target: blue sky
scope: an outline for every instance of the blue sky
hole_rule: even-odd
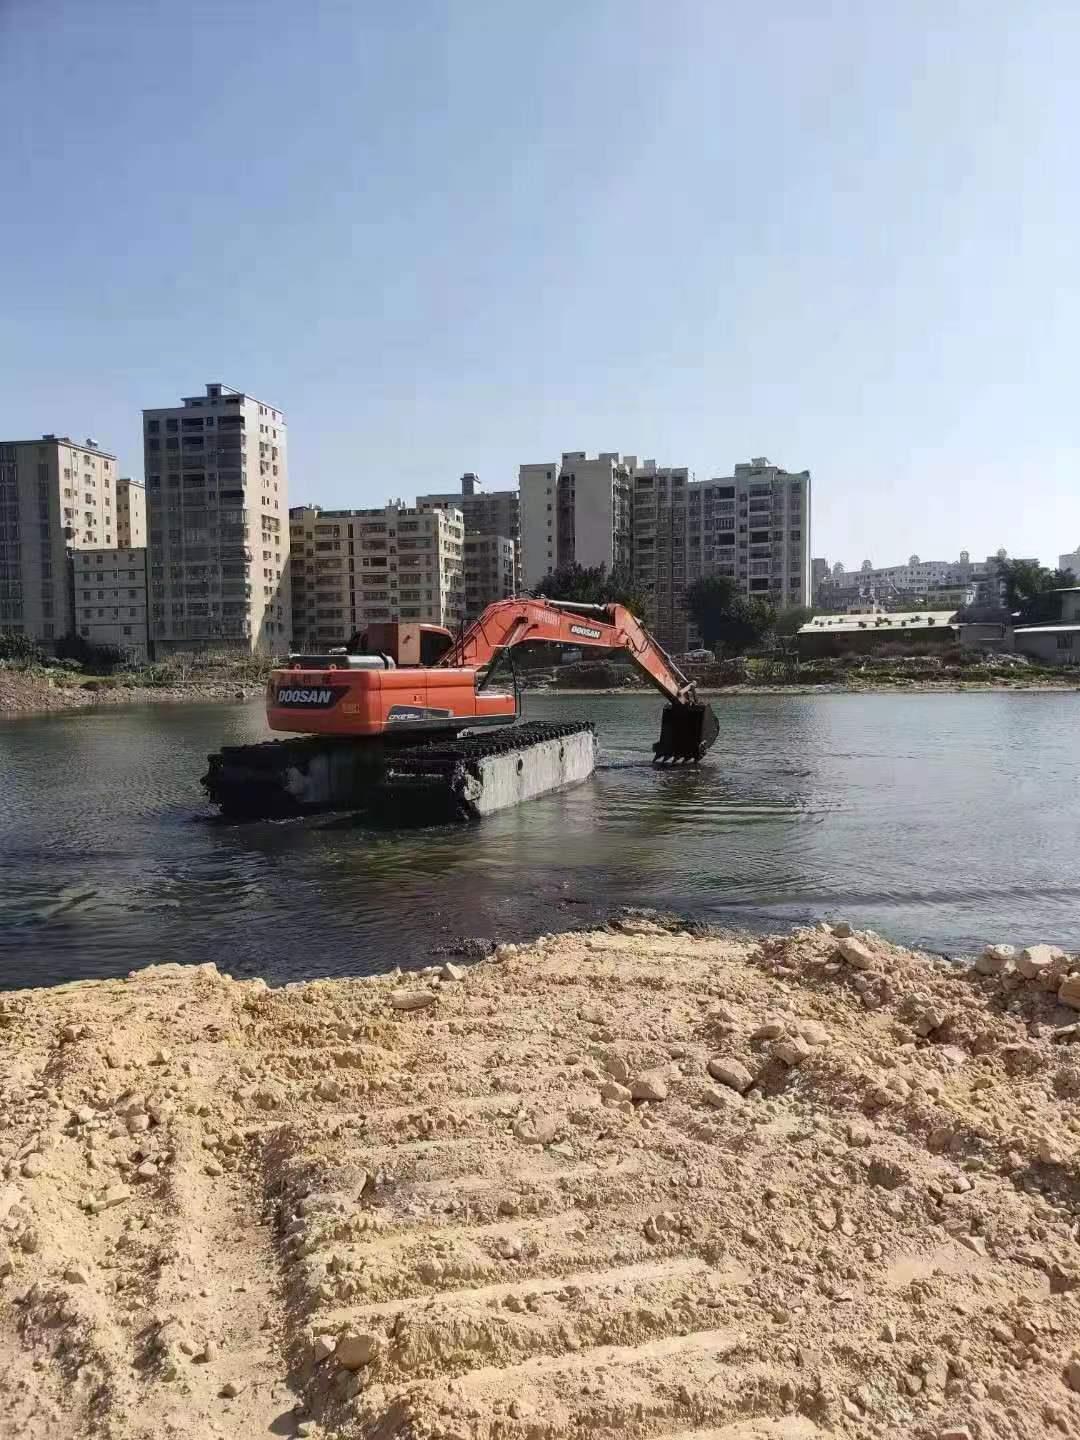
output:
[[[371,504],[453,484],[469,468],[492,487],[514,484],[517,465],[573,448],[620,449],[713,475],[754,454],[815,474],[813,553],[852,563],[1008,550],[1049,560],[1080,543],[1080,451],[1075,352],[1080,326],[1077,265],[1080,12],[1075,5],[993,0],[858,6],[791,0],[730,4],[676,0],[455,0],[455,4],[272,0],[0,0],[0,435],[92,434],[141,475],[140,411],[223,379],[287,410],[292,503]]]

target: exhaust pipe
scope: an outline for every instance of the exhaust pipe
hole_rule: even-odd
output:
[[[681,704],[672,702],[663,709],[660,738],[653,746],[655,765],[697,763],[718,738],[719,722],[711,706],[704,703]]]

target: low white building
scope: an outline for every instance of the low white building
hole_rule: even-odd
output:
[[[76,550],[72,552],[72,580],[75,633],[90,645],[113,647],[124,652],[134,661],[145,662],[148,657],[146,547],[121,547],[101,550]]]

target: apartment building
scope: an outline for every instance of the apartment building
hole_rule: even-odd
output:
[[[74,550],[71,557],[75,632],[90,645],[112,647],[127,653],[132,660],[143,662],[148,658],[147,553],[144,547],[120,546],[101,550]]]
[[[351,510],[324,510],[317,506],[294,507],[290,512],[293,635],[296,647],[309,650],[340,644],[369,621],[398,620],[457,626],[465,618],[464,523],[460,510],[437,507],[425,511],[396,502],[380,508]]]
[[[418,496],[415,503],[420,511],[435,508],[456,508],[462,513],[466,535],[478,535],[509,538],[514,543],[516,564],[520,563],[520,507],[518,490],[507,490],[484,492],[480,487],[481,482],[474,472],[466,472],[460,479],[460,493],[435,493]]]
[[[285,416],[280,410],[220,383],[205,386],[205,395],[183,399],[180,405],[143,410],[152,645],[157,655],[193,649],[231,649],[272,654],[288,647],[291,619],[288,570],[287,437]]]
[[[515,542],[509,536],[470,534],[466,528],[464,547],[465,616],[468,621],[476,617],[489,605],[497,601],[514,597],[516,590]]]
[[[1058,568],[1066,572],[1070,572],[1080,581],[1080,546],[1073,552],[1063,553],[1058,556]]]
[[[689,544],[689,507],[691,495],[695,493],[693,475],[686,467],[658,467],[655,460],[647,459],[635,468],[633,474],[633,575],[647,602],[645,621],[663,646],[670,650],[685,650],[687,645],[687,622],[685,606]]]
[[[632,505],[635,456],[603,451],[591,459],[583,450],[563,453],[560,461],[521,464],[519,474],[522,579],[525,587],[532,589],[553,569],[576,563],[586,568],[603,567],[608,571],[631,564],[633,549]]]
[[[69,551],[117,544],[116,458],[91,439],[79,444],[68,437],[48,433],[36,440],[0,442],[0,629],[20,633],[47,644],[70,633],[74,618],[68,560]]]
[[[811,573],[810,555],[811,479],[809,471],[789,472],[760,457],[735,465],[733,476],[697,483],[689,503],[690,544],[687,569],[688,584],[702,574],[719,573],[735,578],[739,591],[749,598],[762,598],[778,608],[809,604]]]
[[[122,548],[146,548],[146,500],[144,484],[129,477],[120,477],[117,481],[117,522],[116,545]]]

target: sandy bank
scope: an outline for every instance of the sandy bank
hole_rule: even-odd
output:
[[[0,1412],[6,1433],[34,1440],[272,1434],[405,1440],[764,1440],[764,1437],[1043,1437],[1080,1429],[1079,957],[989,955],[984,972],[819,930],[755,944],[629,922],[630,931],[566,935],[467,968],[267,990],[206,966],[0,996]]]
[[[217,701],[250,699],[263,693],[263,686],[233,682],[203,683],[171,687],[138,686],[97,689],[85,689],[76,681],[60,684],[44,676],[0,669],[0,716],[6,716],[155,703],[202,703]]]

